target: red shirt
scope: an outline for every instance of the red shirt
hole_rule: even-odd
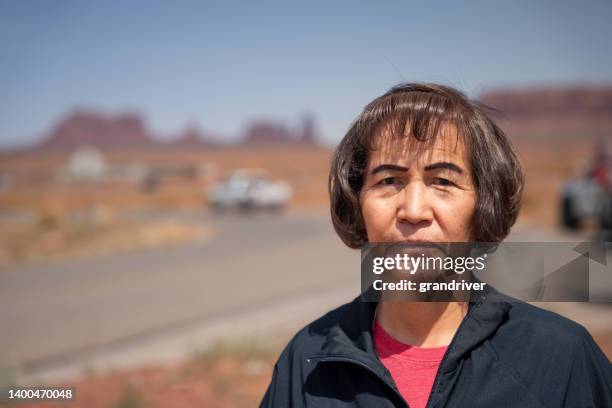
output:
[[[416,347],[399,342],[388,334],[376,321],[373,332],[375,347],[380,360],[391,374],[401,394],[411,408],[424,408],[427,403],[433,384],[439,366],[448,346],[429,348]]]

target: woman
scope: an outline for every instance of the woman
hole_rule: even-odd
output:
[[[291,340],[276,363],[271,383],[261,403],[262,407],[579,407],[612,407],[612,374],[609,362],[583,327],[558,315],[498,294],[500,302],[484,302],[482,297],[465,302],[364,302],[362,296],[330,312],[305,327]],[[452,88],[429,84],[406,84],[396,87],[367,105],[338,146],[333,159],[329,181],[332,220],[336,231],[346,245],[357,249],[367,242],[498,242],[504,239],[517,218],[523,186],[523,174],[514,149],[504,134],[487,115],[485,108]]]

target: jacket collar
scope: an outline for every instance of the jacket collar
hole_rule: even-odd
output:
[[[384,377],[389,376],[377,356],[373,341],[372,330],[377,302],[367,302],[363,300],[365,294],[363,293],[352,301],[341,315],[337,324],[331,327],[327,335],[326,340],[320,351],[310,358],[317,359],[329,358],[344,359],[349,359],[358,363],[366,364]],[[444,374],[454,370],[463,356],[468,353],[496,331],[499,326],[506,320],[508,311],[511,307],[511,298],[502,294],[487,284],[483,293],[473,297],[469,304],[468,312],[449,347],[440,370]],[[373,290],[371,286],[368,291]]]

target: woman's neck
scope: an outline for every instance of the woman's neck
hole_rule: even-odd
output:
[[[420,347],[441,347],[449,344],[466,314],[468,309],[468,302],[404,302],[388,301],[378,303],[376,314],[376,320],[384,329],[387,333],[400,342]]]

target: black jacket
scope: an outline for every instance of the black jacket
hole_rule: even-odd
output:
[[[597,408],[612,407],[612,370],[610,362],[582,326],[556,314],[500,294],[490,288],[481,297],[470,302],[468,314],[463,320],[440,365],[432,390],[427,407],[548,407]],[[259,407],[316,407],[320,408],[369,407],[407,407],[389,372],[377,357],[372,338],[372,326],[376,304],[362,302],[359,295],[355,300],[332,311],[308,325],[296,334],[284,350],[276,363],[271,382]]]

